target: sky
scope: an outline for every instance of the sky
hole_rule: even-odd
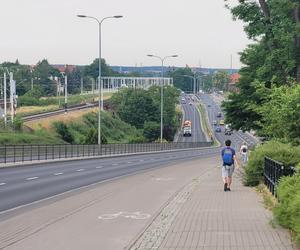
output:
[[[106,19],[102,25],[102,56],[110,65],[133,66],[149,66],[160,65],[160,60],[145,56],[150,53],[163,57],[169,55],[178,54],[178,58],[171,58],[166,60],[165,65],[176,66],[230,68],[230,54],[233,59],[233,68],[240,68],[239,54],[250,42],[243,30],[243,24],[239,21],[233,21],[230,11],[225,8],[224,0],[0,0],[1,5],[0,26],[0,62],[18,60],[23,64],[34,64],[45,57],[52,64],[70,64],[83,65],[90,64],[98,55],[98,26],[95,20],[84,18],[77,18],[77,13],[96,17],[100,19],[108,16],[123,15],[121,19]],[[230,0],[233,4],[235,0]]]

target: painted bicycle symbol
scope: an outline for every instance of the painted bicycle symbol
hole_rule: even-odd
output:
[[[138,211],[139,212],[120,212],[113,214],[104,214],[98,217],[98,219],[104,220],[108,220],[115,219],[119,217],[127,218],[131,219],[135,219],[139,220],[151,218],[149,217],[152,215],[148,214],[144,214]]]

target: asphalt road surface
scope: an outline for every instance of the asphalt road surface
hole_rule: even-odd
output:
[[[224,131],[225,127],[224,126],[220,126],[221,128],[221,132],[215,132],[216,126],[212,125],[214,120],[218,121],[219,120],[224,119],[224,115],[219,105],[213,101],[211,95],[205,94],[199,94],[198,96],[205,105],[208,112],[208,115],[211,126],[213,128],[215,137],[219,140],[223,146],[226,139],[230,139],[232,142],[232,146],[238,151],[240,147],[243,142],[247,143],[249,145],[253,145],[257,143],[257,141],[251,136],[246,133],[244,133],[240,131],[233,131],[232,135],[225,135]],[[218,119],[217,115],[220,111],[222,113],[222,117]]]
[[[135,156],[128,156],[100,159],[93,159],[59,163],[50,163],[31,166],[12,167],[0,169],[0,216],[15,208],[64,193],[68,191],[76,189],[93,184],[132,174],[149,169],[165,166],[170,166],[177,162],[190,160],[194,158],[211,157],[215,156],[220,153],[220,148],[208,148],[204,149],[181,151],[164,153],[146,154]],[[231,138],[233,142],[233,147],[237,148],[242,142],[248,140],[254,143],[252,138],[240,132],[236,132],[230,136],[226,136],[222,133],[216,133],[216,136],[220,142],[224,142],[226,138]],[[220,111],[220,107],[207,95],[201,95],[200,98],[208,107],[209,116],[212,122],[216,113]],[[192,107],[186,106],[188,118],[192,118]],[[194,124],[200,129],[199,115]],[[199,132],[199,140],[203,139],[204,135]]]
[[[182,104],[182,106],[184,113],[184,120],[190,120],[192,123],[192,136],[188,137],[184,137],[183,134],[183,129],[179,132],[178,142],[193,142],[206,141],[206,138],[201,126],[200,117],[198,110],[196,108],[197,103],[198,105],[198,101],[196,97],[194,97],[194,101],[191,99],[193,95],[190,95],[186,94],[181,97],[186,99],[186,104]]]

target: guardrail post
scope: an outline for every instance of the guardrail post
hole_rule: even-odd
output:
[[[46,161],[48,158],[48,148],[46,144],[45,146],[45,155]]]
[[[22,145],[22,162],[24,162],[24,145]]]
[[[30,156],[30,161],[32,161],[32,155],[33,145],[31,143]]]
[[[38,143],[38,159],[40,162],[40,145]]]
[[[64,148],[65,154],[65,158],[67,158],[67,147],[66,143]]]
[[[16,150],[16,146],[14,144],[14,164],[16,160],[16,158],[15,160]]]
[[[7,163],[7,154],[6,145],[4,145],[4,163]]]
[[[54,159],[54,154],[55,156],[54,151],[54,144],[52,144],[52,159]]]

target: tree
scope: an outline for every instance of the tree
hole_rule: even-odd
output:
[[[193,81],[191,78],[185,77],[185,75],[193,77],[192,76],[194,75],[192,71],[189,67],[184,67],[186,68],[179,68],[174,71],[170,71],[169,74],[169,76],[173,78],[173,83],[174,87],[181,89],[183,91],[188,92],[192,92],[193,90]]]
[[[122,120],[138,128],[143,128],[145,121],[158,121],[159,117],[158,107],[155,104],[151,97],[145,90],[141,89],[133,89],[124,89],[113,95],[111,102],[112,105]]]
[[[85,67],[83,72],[84,76],[88,76],[94,78],[92,79],[97,79],[99,76],[99,59],[95,59],[91,64]],[[118,74],[118,73],[113,71],[110,67],[111,66],[107,65],[105,59],[102,58],[101,61],[101,76],[117,76]]]
[[[148,121],[144,123],[144,129],[143,134],[146,139],[148,142],[152,142],[156,140],[160,137],[160,124],[156,122]]]
[[[38,62],[33,72],[33,77],[36,78],[36,84],[40,85],[42,87],[44,96],[45,95],[55,95],[56,93],[56,88],[57,88],[56,84],[52,79],[51,81],[51,77],[60,77],[61,75],[59,71],[51,66],[46,59],[41,60],[43,61]]]
[[[229,74],[225,71],[217,71],[213,76],[213,80],[212,78],[213,83],[213,87],[217,89],[225,91],[228,90],[229,78]]]
[[[297,17],[299,6],[299,1],[291,0],[261,0],[257,1],[253,0],[240,0],[237,6],[230,8],[234,18],[239,19],[245,22],[245,31],[250,39],[256,42],[248,46],[241,54],[241,61],[245,66],[240,70],[241,77],[238,85],[240,92],[236,94],[231,94],[228,101],[223,106],[227,115],[227,121],[231,122],[237,129],[262,129],[264,125],[263,115],[258,108],[268,102],[270,98],[270,91],[261,91],[263,87],[270,90],[275,87],[289,86],[291,82],[290,79],[300,80],[298,73],[298,67],[300,60],[300,53],[297,52],[300,45],[300,39],[298,46],[297,41],[298,34]]]

